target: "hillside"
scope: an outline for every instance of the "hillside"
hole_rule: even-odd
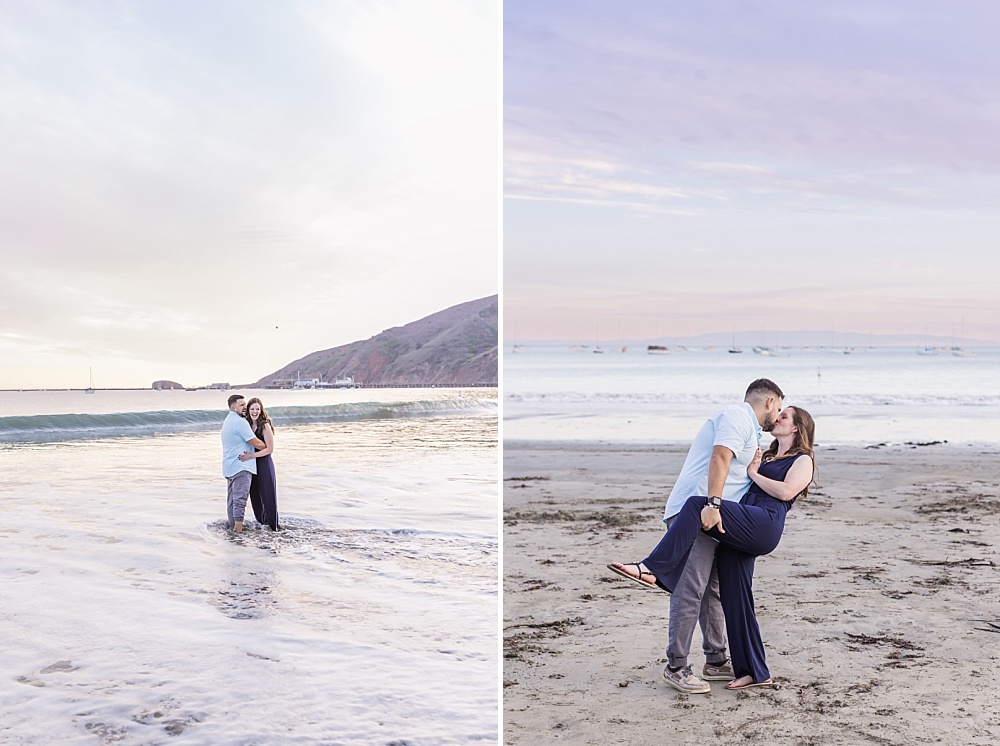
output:
[[[347,376],[364,385],[498,385],[498,296],[494,295],[454,306],[403,326],[390,328],[368,339],[309,354],[262,378],[253,385],[259,387],[288,385],[298,379],[320,379],[328,383]]]

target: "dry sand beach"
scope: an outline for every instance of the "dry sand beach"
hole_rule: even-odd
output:
[[[601,443],[509,442],[504,444],[504,743],[509,744],[694,744],[741,741],[775,744],[994,744],[1000,742],[1000,701],[996,665],[1000,643],[997,536],[1000,529],[1000,449],[942,444],[818,447],[819,485],[789,513],[783,541],[773,554],[758,560],[755,581],[757,611],[771,671],[780,688],[730,692],[714,681],[709,695],[684,695],[662,683],[668,595],[620,579],[604,567],[608,562],[641,560],[660,538],[662,508],[688,444],[644,446]],[[690,658],[696,673],[704,663],[697,631]]]

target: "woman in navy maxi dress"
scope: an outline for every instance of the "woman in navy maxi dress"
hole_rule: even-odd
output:
[[[647,585],[654,584],[670,592],[679,578],[698,532],[703,530],[718,541],[717,560],[721,601],[725,617],[735,680],[726,688],[737,688],[770,682],[752,594],[752,581],[755,558],[773,551],[780,541],[786,516],[798,496],[806,494],[813,475],[813,444],[814,424],[811,416],[800,408],[786,407],[772,432],[776,439],[767,452],[757,457],[748,469],[753,485],[737,504],[725,499],[719,508],[708,506],[704,496],[690,496],[667,532],[650,555],[640,563],[612,567],[615,572]],[[636,567],[637,574],[628,573],[627,567]]]
[[[257,473],[251,478],[250,501],[256,520],[262,525],[268,525],[273,531],[279,529],[276,495],[276,477],[271,454],[274,448],[274,436],[272,424],[259,398],[252,398],[247,405],[246,417],[258,438],[265,442],[266,447],[255,451]]]

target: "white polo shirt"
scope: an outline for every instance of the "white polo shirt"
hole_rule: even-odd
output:
[[[746,471],[753,458],[761,440],[762,429],[750,404],[744,402],[728,406],[706,422],[698,432],[689,450],[679,475],[667,501],[663,520],[667,521],[681,510],[687,498],[697,495],[707,496],[708,482],[708,466],[715,445],[725,446],[734,453],[721,497],[726,500],[739,500],[749,488],[751,481]]]

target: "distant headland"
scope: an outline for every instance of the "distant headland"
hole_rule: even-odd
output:
[[[493,295],[451,307],[400,327],[393,327],[365,340],[311,353],[246,386],[252,388],[416,387],[420,386],[457,387],[498,386],[498,295]]]

